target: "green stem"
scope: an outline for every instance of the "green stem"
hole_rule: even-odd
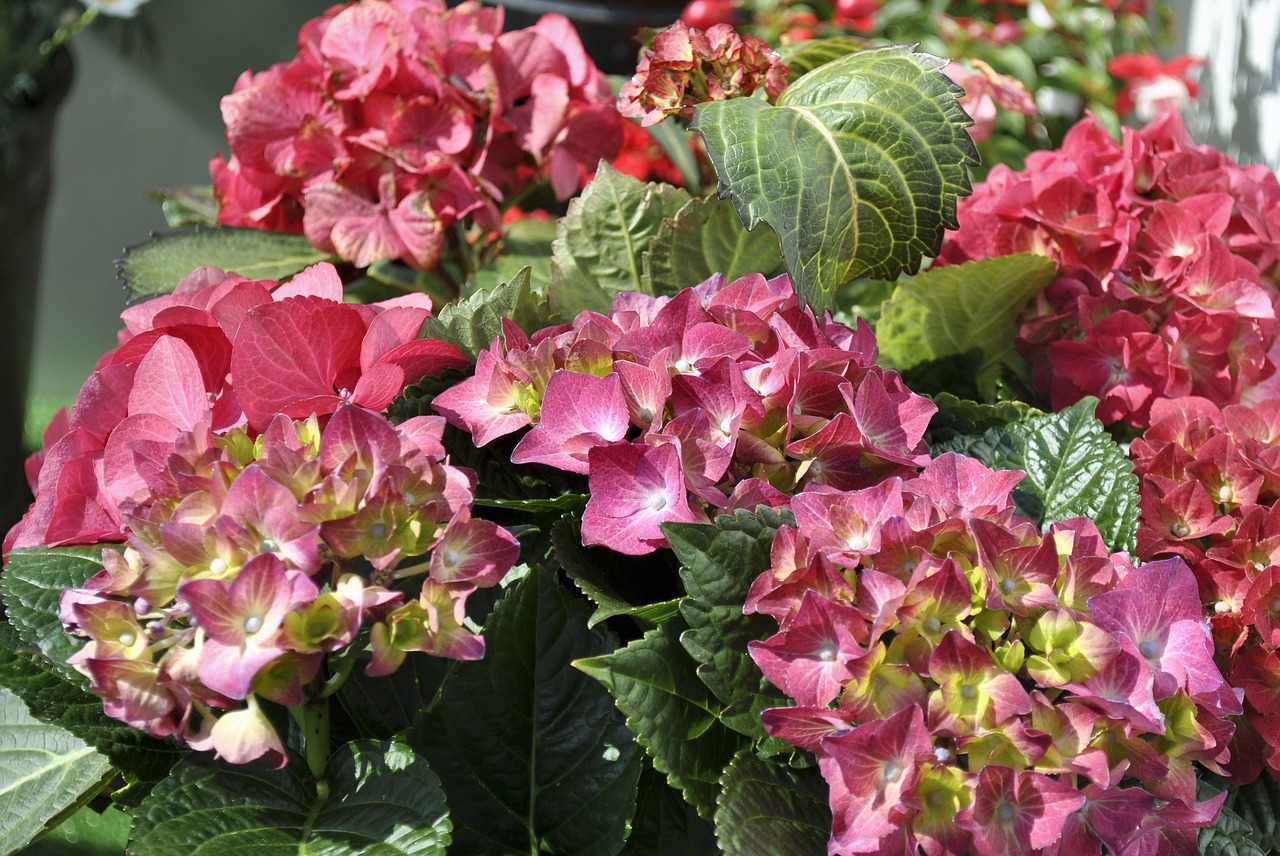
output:
[[[339,660],[337,669],[324,684],[319,694],[320,700],[326,700],[336,692],[345,682],[353,670],[356,660],[355,655],[348,655]]]
[[[312,692],[301,706],[290,708],[302,732],[304,752],[309,769],[316,783],[317,796],[322,803],[329,797],[330,786],[326,773],[327,764],[330,753],[330,724],[329,701],[319,692]]]

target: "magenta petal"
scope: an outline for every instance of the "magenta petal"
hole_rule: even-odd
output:
[[[622,440],[630,424],[629,414],[618,375],[613,373],[603,378],[559,369],[551,376],[544,395],[538,424],[523,437],[512,452],[512,461],[516,463],[541,463],[571,472],[588,474],[588,451],[596,445],[605,445]],[[572,438],[584,438],[571,447],[569,443]]]
[[[590,497],[582,519],[582,538],[585,545],[603,545],[622,553],[637,555],[650,553],[666,542],[659,527],[663,522],[696,522],[698,518],[689,507],[678,451],[669,445],[651,447],[637,444],[595,447],[589,452]]]

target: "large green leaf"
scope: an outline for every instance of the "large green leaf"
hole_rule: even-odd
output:
[[[897,46],[851,54],[821,65],[786,88],[775,107],[753,97],[703,103],[695,110],[695,127],[702,132],[719,179],[719,195],[730,199],[747,229],[766,221],[778,235],[786,264],[801,298],[819,312],[829,307],[839,286],[858,277],[889,279],[917,270],[923,256],[935,255],[945,228],[955,226],[956,197],[971,191],[966,167],[976,163],[977,153],[965,129],[971,122],[955,100],[961,90],[939,72],[946,60]]]
[[[28,711],[20,698],[5,690],[0,690],[0,852],[7,854],[22,848],[40,833],[48,821],[69,810],[101,787],[112,768],[108,760],[69,732],[36,719]]]
[[[716,852],[715,829],[711,822],[699,816],[694,808],[681,797],[680,793],[668,784],[665,776],[646,763],[640,778],[635,813],[630,834],[620,856],[703,856]]]
[[[145,242],[126,249],[125,258],[118,263],[118,276],[125,282],[132,301],[171,292],[183,278],[199,267],[211,266],[252,279],[280,280],[299,272],[310,265],[333,258],[330,254],[314,249],[303,236],[243,228],[193,228],[154,236]]]
[[[718,721],[721,707],[698,677],[695,663],[680,645],[679,636],[688,627],[680,619],[671,619],[613,654],[580,660],[573,665],[602,683],[611,691],[619,708],[627,715],[627,724],[656,766],[705,819],[712,817],[719,788],[718,781],[723,768],[747,740]]]
[[[883,307],[875,329],[882,363],[887,367],[903,370],[929,360],[954,356],[977,348],[983,357],[977,373],[978,390],[984,400],[993,398],[1001,366],[1013,358],[1017,318],[1025,305],[1056,276],[1056,265],[1047,257],[1031,254],[1017,254],[933,268],[901,284]]]
[[[761,273],[770,277],[784,270],[775,234],[766,230],[747,232],[729,204],[712,197],[691,199],[674,217],[663,221],[644,255],[645,276],[654,294],[668,294],[703,281],[715,273],[723,273],[730,282],[749,273]]]
[[[110,807],[100,813],[89,805],[81,808],[30,845],[19,852],[18,856],[118,856],[125,852],[131,827],[131,817],[118,809]]]
[[[727,856],[825,856],[832,823],[832,814],[828,804],[828,787],[815,766],[799,770],[770,763],[748,752],[740,752],[725,771],[721,782],[723,790],[715,816],[717,841],[721,852]]]
[[[547,290],[552,310],[563,318],[572,318],[585,309],[606,313],[614,295],[627,290],[651,293],[644,275],[643,254],[665,218],[674,216],[691,198],[687,192],[667,184],[641,182],[602,163],[596,176],[570,204],[566,216],[560,220],[553,249],[551,282]]]
[[[419,337],[441,340],[453,344],[474,361],[480,351],[489,348],[494,337],[500,335],[502,318],[512,320],[528,334],[549,324],[549,311],[544,297],[534,292],[530,282],[530,268],[521,269],[507,282],[493,289],[478,292],[465,299],[445,305],[437,316],[425,319]]]
[[[1089,397],[1059,412],[1031,418],[987,433],[1003,434],[1009,441],[995,446],[989,459],[983,457],[981,447],[970,450],[990,466],[1023,470],[1028,474],[1016,490],[1034,500],[1020,503],[1025,511],[1042,525],[1077,516],[1089,517],[1095,522],[1109,547],[1114,550],[1133,550],[1139,511],[1138,484],[1131,462],[1094,414],[1098,399]]]
[[[3,597],[8,619],[26,644],[34,646],[49,662],[53,670],[68,680],[79,682],[81,676],[65,661],[83,646],[84,642],[68,636],[59,619],[59,601],[65,590],[83,585],[86,580],[103,569],[101,546],[73,546],[69,547],[33,547],[10,551],[0,581],[0,593]]]
[[[787,698],[768,683],[748,653],[748,643],[774,635],[778,624],[767,615],[744,615],[743,608],[749,588],[756,577],[771,566],[770,549],[778,528],[786,522],[794,522],[787,511],[787,521],[774,510],[761,506],[755,514],[740,509],[734,516],[722,515],[711,524],[667,524],[662,529],[682,565],[680,574],[689,596],[680,602],[680,611],[690,627],[679,637],[682,645],[698,664],[697,675],[723,705],[720,717],[725,724],[749,737],[763,740],[766,736],[759,714],[766,707],[787,705]]]
[[[374,739],[387,739],[400,734],[410,727],[416,718],[434,699],[448,676],[457,665],[457,661],[431,656],[408,656],[397,672],[387,676],[367,677],[362,664],[358,664],[335,694],[363,737]]]
[[[780,53],[789,70],[791,79],[797,79],[823,65],[864,49],[867,45],[866,40],[855,36],[839,36],[822,39],[810,39],[792,43],[781,48]]]
[[[65,729],[107,755],[114,766],[133,781],[154,782],[164,777],[183,752],[171,743],[158,740],[105,714],[102,699],[88,691],[86,679],[76,673],[74,681],[69,681],[55,669],[56,664],[40,654],[34,646],[24,644],[8,621],[0,621],[0,685],[18,695],[37,719]]]
[[[485,624],[486,655],[484,661],[461,665],[449,679],[441,702],[415,723],[409,738],[445,781],[458,853],[497,853],[614,854],[621,848],[633,808],[642,755],[604,689],[569,667],[573,660],[610,651],[616,644],[603,629],[587,630],[588,607],[546,571],[534,570],[500,602]]]
[[[1280,784],[1265,770],[1254,782],[1241,786],[1229,786],[1231,792],[1226,805],[1235,816],[1247,824],[1251,831],[1250,836],[1264,852],[1280,852]]]
[[[332,789],[328,799],[321,799],[302,759],[293,756],[284,770],[271,770],[259,764],[232,766],[203,755],[189,757],[144,801],[135,814],[130,856],[241,856],[248,851],[257,856],[441,856],[450,842],[450,822],[439,781],[426,762],[402,743],[361,741],[341,746],[330,759],[325,773]]]
[[[678,614],[681,595],[662,586],[664,568],[654,566],[655,555],[639,558],[625,557],[603,548],[589,548],[582,545],[578,524],[570,519],[561,519],[551,529],[551,543],[555,560],[582,593],[597,606],[587,622],[588,628],[614,616],[631,616],[647,629]]]

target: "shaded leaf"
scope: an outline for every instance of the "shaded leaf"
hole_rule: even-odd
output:
[[[606,163],[602,163],[596,176],[570,204],[566,216],[560,220],[553,248],[552,275],[548,293],[552,310],[563,318],[572,318],[585,309],[606,313],[614,295],[626,291],[651,293],[644,275],[643,255],[665,218],[674,216],[691,199],[687,191],[662,183],[645,183],[617,171]]]
[[[485,625],[486,655],[482,662],[460,664],[446,686],[442,701],[416,722],[409,737],[446,783],[458,853],[500,853],[613,854],[621,848],[634,803],[642,756],[605,690],[569,667],[571,661],[609,651],[616,644],[605,631],[586,629],[589,607],[556,582],[551,573],[535,569],[499,603]]]
[[[505,317],[513,321],[526,332],[534,332],[550,322],[545,299],[533,291],[530,284],[530,268],[521,269],[511,280],[491,290],[478,292],[463,300],[450,303],[441,308],[437,316],[426,318],[418,337],[450,342],[473,361],[501,333],[501,320]]]
[[[1230,792],[1226,806],[1251,829],[1251,838],[1265,852],[1280,851],[1280,784],[1265,770],[1255,781],[1243,786],[1229,786]]]
[[[832,813],[828,804],[828,787],[817,768],[796,769],[767,762],[748,752],[740,752],[725,771],[721,783],[723,790],[715,816],[717,841],[721,852],[727,856],[825,856],[832,823]]]
[[[19,852],[19,856],[117,856],[125,852],[131,826],[131,817],[111,805],[101,813],[87,806],[80,809],[29,846]]]
[[[83,646],[84,641],[71,638],[64,630],[59,617],[59,604],[62,593],[67,589],[80,587],[91,577],[103,569],[102,556],[103,546],[46,547],[32,547],[10,551],[0,580],[0,594],[3,598],[8,618],[23,642],[36,647],[49,662],[53,671],[71,682],[79,682],[82,677],[65,661]]]
[[[97,791],[112,772],[108,759],[65,730],[41,721],[30,714],[21,699],[11,692],[0,690],[0,852],[11,853],[26,845],[41,832],[48,821],[77,805]]]
[[[867,40],[853,36],[839,36],[823,39],[810,39],[791,43],[782,47],[779,51],[790,73],[789,78],[794,81],[820,66],[867,48]]]
[[[1027,302],[1056,277],[1057,267],[1048,257],[1032,254],[1016,254],[936,267],[900,284],[890,299],[882,305],[876,331],[881,361],[887,367],[903,370],[925,361],[962,354],[976,348],[983,354],[977,373],[979,394],[985,399],[993,399],[1001,366],[1016,356],[1014,349],[1018,317]]]
[[[404,663],[391,675],[372,677],[365,676],[363,664],[357,664],[335,695],[363,736],[372,739],[389,739],[404,732],[436,696],[456,662],[438,657],[422,655],[407,657]]]
[[[719,717],[728,726],[751,738],[763,740],[766,736],[759,713],[767,707],[787,705],[787,698],[768,683],[746,650],[749,642],[767,638],[777,632],[777,623],[767,615],[745,615],[742,610],[752,581],[771,566],[770,549],[778,527],[794,520],[762,505],[755,514],[740,509],[734,516],[721,515],[711,524],[664,524],[663,531],[681,563],[680,575],[689,596],[680,603],[680,611],[690,627],[679,637],[683,647],[697,663],[697,675],[724,707]]]
[[[719,179],[719,196],[730,199],[748,230],[765,221],[775,230],[798,295],[818,313],[830,307],[838,287],[857,277],[889,280],[918,269],[922,257],[935,255],[945,228],[955,226],[956,196],[971,192],[966,168],[976,162],[976,152],[965,128],[971,122],[955,100],[961,90],[939,71],[946,61],[900,45],[850,54],[820,66],[785,89],[775,107],[753,97],[703,103],[696,108],[694,126],[702,133]]]
[[[586,623],[589,628],[613,616],[630,616],[646,627],[651,627],[678,614],[681,595],[674,572],[669,574],[658,558],[671,554],[661,553],[640,557],[624,556],[603,548],[590,548],[582,546],[578,523],[565,519],[556,522],[551,531],[551,542],[555,560],[576,586],[597,607]]]
[[[285,770],[272,770],[260,764],[232,766],[203,755],[189,757],[142,803],[135,815],[129,853],[134,856],[235,856],[249,849],[257,856],[355,856],[441,856],[450,841],[450,823],[439,781],[426,762],[401,743],[360,741],[339,747],[330,758],[325,775],[333,789],[327,800],[320,798],[303,759],[293,756]]]
[[[716,851],[715,830],[711,822],[700,817],[694,808],[682,798],[679,792],[667,784],[666,778],[649,764],[645,764],[639,782],[635,813],[630,834],[620,856],[704,856]]]
[[[123,259],[118,263],[117,274],[126,284],[131,302],[171,292],[183,278],[199,267],[211,266],[252,279],[281,280],[299,272],[310,265],[332,259],[330,255],[313,248],[303,236],[244,228],[198,228],[155,235],[145,242],[127,248]]]
[[[664,220],[644,256],[645,275],[653,294],[673,294],[683,288],[698,284],[716,273],[723,273],[729,282],[750,273],[760,273],[771,278],[784,270],[775,234],[767,230],[747,231],[729,204],[712,197],[691,199],[674,217]]]
[[[667,779],[704,818],[712,817],[719,788],[718,779],[725,765],[746,742],[744,738],[719,722],[720,706],[696,674],[696,664],[677,640],[686,627],[685,622],[673,618],[612,654],[577,661],[572,665],[604,684],[627,719],[627,724],[658,770],[666,774]]]

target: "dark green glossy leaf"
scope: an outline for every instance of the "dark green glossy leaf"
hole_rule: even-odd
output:
[[[147,241],[126,249],[125,258],[118,263],[118,276],[125,282],[132,301],[171,292],[183,278],[199,267],[211,266],[252,279],[282,280],[313,264],[332,259],[330,255],[313,248],[303,236],[243,228],[195,228],[153,236]]]
[[[650,756],[656,769],[666,774],[667,779],[704,818],[711,818],[719,790],[718,779],[725,765],[747,740],[718,721],[721,707],[696,674],[696,664],[679,643],[679,635],[687,628],[683,621],[673,618],[612,654],[576,661],[574,666],[604,684],[627,717],[627,725]]]
[[[548,292],[552,310],[563,318],[572,318],[585,309],[606,313],[613,297],[624,291],[651,292],[644,274],[643,254],[665,218],[674,216],[691,199],[687,191],[665,184],[640,182],[602,163],[596,176],[570,204],[566,216],[560,220],[556,240],[553,245],[552,276]]]
[[[800,298],[819,312],[830,307],[839,287],[860,276],[888,280],[918,269],[922,257],[935,255],[946,227],[955,227],[956,196],[971,192],[966,168],[976,162],[976,152],[965,128],[971,122],[955,100],[960,90],[939,71],[946,61],[900,45],[850,54],[822,65],[789,86],[773,106],[752,97],[699,104],[693,124],[702,133],[719,179],[719,196],[730,199],[748,230],[766,221],[778,235],[783,255]]]
[[[81,676],[65,661],[83,646],[84,642],[68,636],[62,626],[59,616],[59,602],[64,590],[78,587],[103,568],[101,546],[75,546],[71,547],[33,547],[10,551],[3,572],[0,576],[0,588],[8,618],[24,643],[35,646],[44,657],[48,659],[53,670],[68,680],[78,682]]]
[[[246,851],[261,856],[443,856],[450,841],[450,823],[439,781],[426,762],[403,744],[361,741],[341,746],[330,758],[326,773],[332,789],[327,800],[320,798],[302,759],[293,756],[285,770],[272,770],[258,764],[235,766],[217,762],[204,754],[183,761],[169,778],[157,786],[136,812],[129,852],[132,856],[242,856]]]
[[[832,814],[828,804],[828,787],[816,767],[797,770],[765,761],[748,752],[740,752],[725,771],[721,783],[723,790],[715,816],[717,841],[721,852],[727,856],[825,856],[832,823]]]
[[[409,738],[442,777],[452,812],[457,853],[614,854],[621,848],[634,804],[642,755],[604,689],[570,667],[571,661],[611,651],[615,643],[607,632],[585,627],[590,608],[545,571],[534,570],[499,603],[485,625],[486,655],[482,662],[461,664],[447,682],[441,702],[415,723]]]
[[[666,778],[649,764],[645,764],[640,778],[635,815],[630,834],[620,856],[703,856],[716,852],[715,829],[711,822],[700,817],[694,808],[682,798],[679,792],[667,784]]]
[[[131,817],[112,806],[101,812],[87,806],[77,811],[26,848],[19,852],[18,856],[118,856],[125,852],[131,826]]]
[[[454,345],[473,361],[481,351],[490,347],[493,339],[501,333],[501,322],[503,318],[511,319],[527,333],[547,325],[549,317],[545,299],[533,291],[530,284],[530,270],[524,267],[510,280],[494,289],[478,292],[463,300],[450,303],[441,308],[438,314],[425,320],[418,337],[445,341]]]
[[[623,556],[603,548],[587,548],[582,545],[577,522],[566,519],[557,521],[551,532],[551,542],[556,563],[565,571],[576,587],[597,606],[588,620],[589,628],[614,616],[629,616],[642,623],[642,627],[651,627],[677,614],[682,595],[677,588],[675,576],[662,564],[662,558],[669,555],[662,552],[641,557]]]

